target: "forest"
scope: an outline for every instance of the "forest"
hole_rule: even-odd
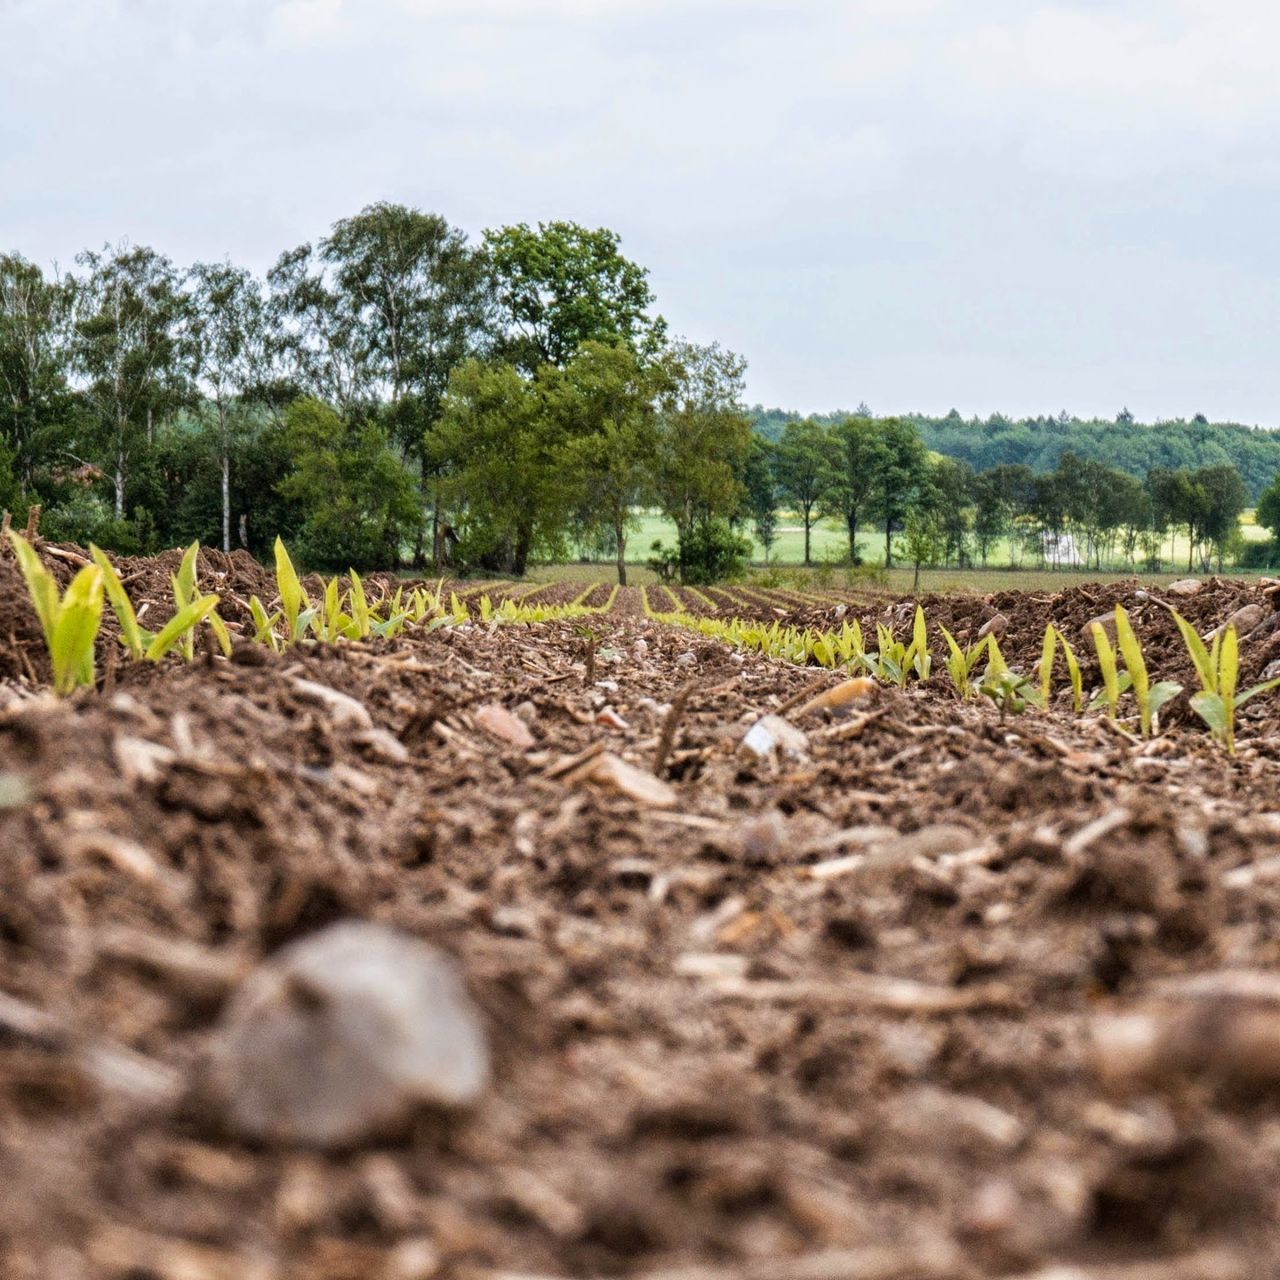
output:
[[[1207,420],[1140,425],[1125,411],[1111,422],[877,416],[868,408],[811,417],[744,406],[746,361],[720,346],[671,337],[643,267],[626,257],[615,232],[563,221],[489,229],[476,244],[438,215],[384,202],[334,224],[322,239],[284,251],[263,278],[228,261],[180,266],[154,248],[124,243],[78,254],[70,272],[46,272],[16,253],[0,257],[0,505],[20,521],[38,504],[45,537],[141,554],[195,539],[264,556],[279,534],[311,568],[435,567],[521,577],[533,561],[611,560],[624,583],[628,564],[647,559],[666,577],[708,582],[740,573],[752,552],[747,530],[769,551],[784,520],[803,525],[805,563],[814,522],[833,521],[847,532],[850,563],[987,564],[996,548],[1012,563],[1052,563],[1067,536],[1086,565],[1158,569],[1169,531],[1185,533],[1189,566],[1233,563],[1242,551],[1237,517],[1260,498],[1263,524],[1277,501],[1265,492],[1280,469],[1280,436]],[[638,511],[660,512],[674,530],[674,545],[634,545]],[[1269,563],[1270,546],[1249,553]]]

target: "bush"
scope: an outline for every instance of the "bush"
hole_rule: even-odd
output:
[[[744,576],[752,549],[750,540],[733,532],[726,520],[712,519],[697,522],[686,530],[679,543],[679,570],[682,583],[692,585],[707,584],[738,579]]]
[[[135,555],[149,550],[148,540],[151,524],[150,517],[140,508],[134,521],[116,519],[108,503],[88,490],[80,490],[42,512],[39,530],[41,536],[51,542],[70,542],[85,546],[92,542],[108,550],[126,555]]]
[[[1280,549],[1276,544],[1276,540],[1272,538],[1265,541],[1246,542],[1238,555],[1237,564],[1239,568],[1254,570],[1273,569],[1280,566]]]

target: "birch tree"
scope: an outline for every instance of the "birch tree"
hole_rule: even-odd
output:
[[[152,434],[155,411],[173,406],[190,395],[190,369],[181,329],[186,304],[171,260],[144,246],[122,245],[99,252],[85,251],[75,259],[86,273],[72,282],[73,317],[72,364],[82,381],[85,398],[94,413],[107,464],[113,478],[115,518],[124,519],[126,484],[133,455]]]
[[[247,424],[252,392],[260,383],[264,371],[266,334],[264,300],[258,283],[248,271],[227,263],[216,264],[198,263],[189,271],[190,329],[198,379],[212,409],[220,466],[222,517],[222,550],[231,550],[231,464],[234,445]]]

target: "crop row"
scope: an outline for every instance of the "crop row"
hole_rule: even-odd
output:
[[[945,668],[957,695],[965,702],[977,694],[990,699],[1004,715],[1024,711],[1028,705],[1047,709],[1053,693],[1056,657],[1062,653],[1075,714],[1097,710],[1117,719],[1123,697],[1129,694],[1136,709],[1139,733],[1145,738],[1158,732],[1160,710],[1184,688],[1176,681],[1152,681],[1138,638],[1122,605],[1114,606],[1114,642],[1099,620],[1090,625],[1102,686],[1086,706],[1080,660],[1062,631],[1051,622],[1045,628],[1040,659],[1031,677],[1009,668],[993,633],[964,648],[945,626],[937,628],[946,646]],[[681,609],[666,612],[653,609],[646,592],[645,611],[655,621],[683,627],[739,647],[798,664],[813,664],[830,669],[862,670],[882,681],[904,688],[911,679],[923,684],[934,670],[924,609],[916,606],[910,643],[904,643],[883,623],[877,623],[876,648],[868,648],[859,621],[843,620],[839,629],[826,631],[745,620],[696,616]],[[1207,643],[1177,610],[1171,610],[1201,687],[1190,699],[1190,706],[1229,753],[1235,754],[1235,723],[1238,710],[1252,698],[1280,685],[1280,678],[1264,681],[1240,693],[1238,636],[1234,624],[1215,630]]]
[[[27,539],[9,530],[9,538],[29,592],[49,652],[55,693],[65,694],[96,681],[95,646],[108,602],[119,624],[119,642],[131,660],[157,662],[174,653],[187,661],[194,660],[196,633],[207,626],[223,655],[232,653],[232,634],[218,611],[220,596],[202,591],[197,580],[198,542],[188,547],[171,581],[174,615],[156,633],[144,628],[121,578],[105,554],[95,546],[90,547],[91,562],[80,569],[63,593]],[[601,587],[592,582],[567,604],[526,604],[511,594],[495,605],[486,592],[470,603],[451,590],[446,601],[443,580],[433,589],[400,587],[371,600],[359,575],[350,570],[345,590],[338,575],[329,580],[316,600],[307,593],[281,540],[275,546],[277,598],[268,606],[255,594],[248,603],[253,625],[252,640],[279,652],[300,644],[334,644],[378,638],[393,639],[410,628],[424,631],[476,621],[488,625],[558,621],[608,613],[619,591],[615,586],[601,605],[586,602]]]

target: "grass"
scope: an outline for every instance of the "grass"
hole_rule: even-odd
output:
[[[628,542],[628,557],[641,564],[648,559],[652,542],[659,539],[671,547],[676,544],[675,526],[665,517],[649,512],[639,514]],[[811,531],[811,557],[814,561],[841,560],[847,556],[848,544],[847,534],[842,525],[832,519],[816,522]],[[803,560],[803,531],[797,516],[782,511],[779,515],[779,534],[771,550],[771,556],[784,564],[800,564]],[[883,531],[868,526],[859,536],[859,547],[868,563],[880,563],[883,557]],[[1175,534],[1166,540],[1162,555],[1166,562],[1186,566],[1188,549],[1185,535]],[[1255,524],[1253,511],[1248,511],[1241,516],[1242,533],[1246,541],[1266,541],[1269,533]],[[1013,560],[1008,539],[1000,539],[991,549],[989,559],[993,564],[1007,565]],[[753,536],[753,560],[764,562],[764,549]],[[895,534],[895,546],[900,535]]]

